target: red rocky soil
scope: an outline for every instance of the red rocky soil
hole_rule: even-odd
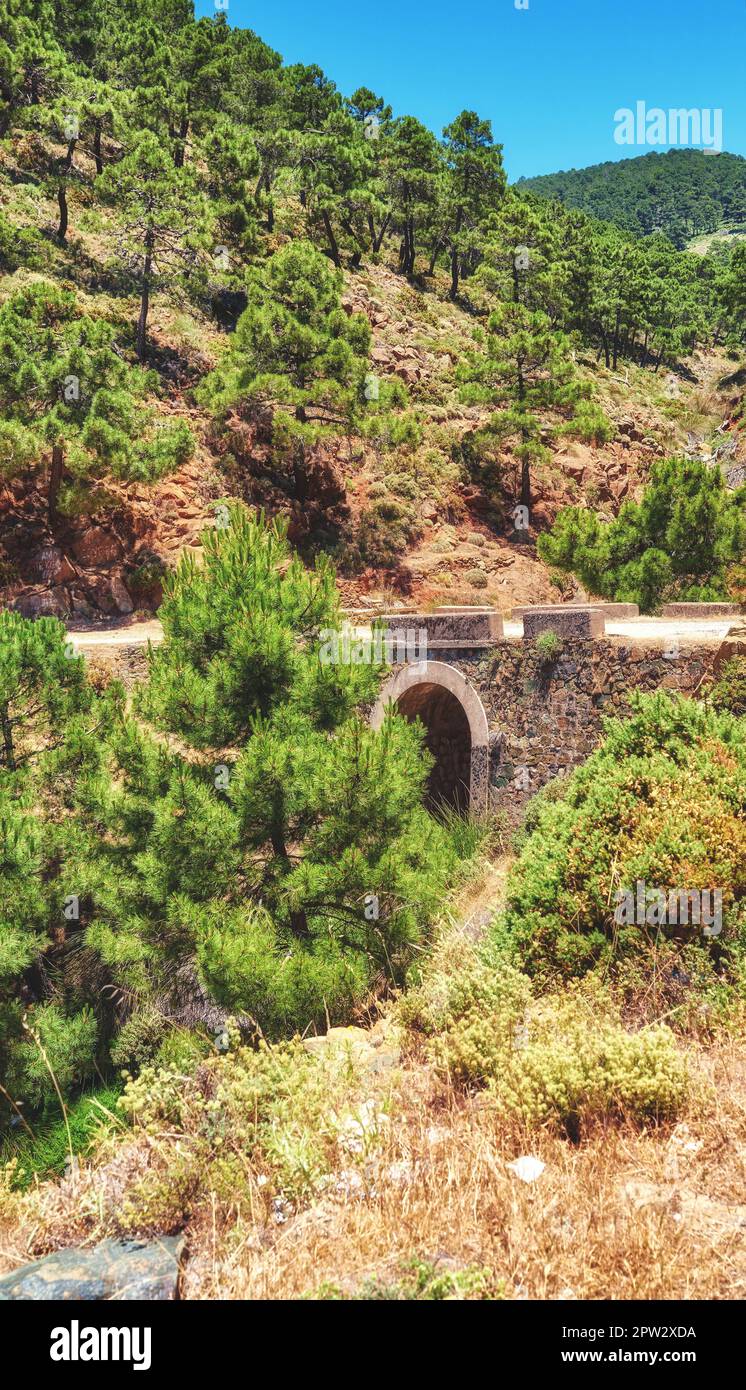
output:
[[[618,431],[614,441],[600,448],[561,438],[550,443],[553,461],[536,476],[528,542],[514,532],[510,516],[515,472],[508,453],[500,463],[500,484],[489,489],[450,461],[438,431],[458,440],[479,427],[489,412],[458,403],[453,368],[471,341],[473,319],[431,293],[419,294],[384,266],[348,279],[345,308],[366,314],[373,330],[372,372],[404,381],[426,427],[421,453],[436,442],[450,472],[435,480],[420,469],[420,454],[407,462],[417,491],[407,504],[414,522],[408,547],[389,565],[341,569],[340,588],[346,604],[492,603],[504,609],[521,603],[559,598],[535,552],[536,534],[550,526],[562,506],[582,503],[611,518],[626,498],[638,496],[653,460],[684,440],[685,433],[644,398],[649,372],[637,392],[621,374],[598,373],[597,396]],[[214,515],[215,500],[234,495],[288,517],[291,539],[309,552],[324,542],[349,543],[375,495],[385,494],[387,470],[402,466],[355,441],[334,440],[310,452],[300,465],[278,470],[269,441],[270,416],[246,420],[235,414],[221,434],[172,387],[170,398],[158,407],[165,413],[187,415],[199,441],[191,463],[154,488],[112,483],[107,489],[113,504],[96,515],[48,527],[42,475],[0,484],[0,603],[28,614],[53,613],[83,622],[154,610],[161,599],[157,565],[172,566],[184,548],[197,546],[200,532]],[[699,354],[691,364],[690,390],[710,388],[726,364]],[[712,404],[713,418],[734,416],[743,395],[737,392]],[[161,342],[169,332],[160,325]]]

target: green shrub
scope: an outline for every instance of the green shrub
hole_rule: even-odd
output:
[[[411,475],[405,474],[391,474],[386,476],[385,482],[390,491],[406,499],[413,500],[419,495],[419,491],[416,481]]]
[[[491,1269],[473,1265],[454,1271],[442,1268],[428,1259],[415,1258],[402,1263],[400,1277],[394,1282],[386,1282],[377,1277],[366,1278],[354,1294],[347,1294],[335,1285],[323,1284],[313,1295],[314,1299],[329,1301],[434,1301],[493,1300],[507,1296],[503,1282],[495,1280]]]
[[[87,1007],[72,1015],[66,1013],[54,1003],[45,1003],[28,1011],[25,1036],[15,1045],[10,1070],[11,1084],[14,1092],[23,1096],[33,1108],[57,1104],[57,1086],[64,1096],[69,1093],[74,1084],[88,1080],[93,1073],[96,1036],[96,1021],[91,1009]]]
[[[557,661],[564,649],[564,643],[559,634],[553,631],[547,631],[538,635],[535,642],[535,648],[542,664],[550,665]]]
[[[35,1176],[42,1179],[65,1171],[70,1159],[70,1140],[74,1156],[83,1156],[104,1130],[116,1123],[116,1109],[122,1086],[113,1085],[81,1096],[67,1108],[67,1124],[62,1117],[42,1123],[35,1123],[33,1138],[25,1131],[17,1132],[13,1139],[6,1139],[0,1154],[0,1164],[12,1157],[17,1161],[15,1185],[26,1186]]]
[[[397,1010],[404,1025],[425,1035],[428,1056],[439,1069],[461,1084],[487,1086],[497,1111],[530,1127],[545,1124],[561,1127],[574,1138],[590,1121],[603,1118],[660,1119],[676,1113],[687,1095],[687,1071],[671,1030],[658,1024],[633,1032],[625,1029],[608,987],[592,976],[581,984],[534,998],[530,979],[519,971],[502,945],[494,941],[478,951],[471,948],[457,935],[440,948],[422,983],[401,1000]]]
[[[740,955],[746,893],[746,727],[727,713],[720,714],[692,701],[660,692],[654,695],[633,694],[631,719],[606,721],[603,745],[562,784],[554,799],[544,797],[532,813],[531,831],[509,876],[505,922],[528,972],[546,979],[583,973],[597,962],[631,954],[646,958],[658,942],[666,938],[669,928],[615,920],[617,893],[643,882],[651,889],[722,890],[723,932],[708,939],[697,933],[696,945],[724,968]]]
[[[143,562],[128,576],[128,583],[130,590],[134,593],[145,590],[162,583],[168,573],[168,567],[164,561],[155,557],[153,559]]]
[[[558,434],[577,438],[586,443],[600,446],[612,441],[616,432],[615,427],[595,401],[580,400],[575,408],[573,418],[557,430]]]
[[[654,462],[649,483],[640,502],[625,501],[614,521],[604,523],[584,506],[562,509],[550,531],[540,536],[537,545],[539,556],[547,563],[575,576],[588,591],[607,599],[637,602],[645,613],[653,611],[664,598],[711,600],[727,598],[728,566],[743,555],[746,545],[746,515],[739,493],[728,493],[719,471],[695,460],[673,458]]]
[[[640,1120],[665,1118],[675,1114],[687,1096],[687,1071],[672,1031],[664,1025],[653,1025],[632,1033],[623,1027],[603,987],[595,982],[593,988],[549,995],[532,1006],[509,1057],[504,1059],[492,1079],[492,1090],[499,1108],[530,1126],[542,1123],[558,1123],[574,1138],[580,1131],[591,1120],[612,1116]]]
[[[0,269],[6,274],[13,274],[21,265],[31,270],[38,270],[43,267],[49,256],[48,249],[39,231],[32,227],[21,227],[11,224],[0,212]]]
[[[255,1171],[266,1173],[269,1200],[277,1193],[290,1200],[306,1200],[322,1189],[327,1175],[338,1166],[342,1152],[347,1163],[364,1162],[365,1149],[377,1144],[382,1132],[379,1111],[356,1109],[358,1073],[350,1051],[339,1046],[311,1055],[298,1040],[271,1047],[261,1042],[257,1049],[236,1045],[236,1031],[230,1028],[233,1045],[225,1055],[213,1057],[197,1069],[185,1073],[179,1066],[149,1067],[127,1085],[118,1105],[135,1128],[155,1136],[167,1130],[178,1130],[187,1167],[179,1176],[179,1186],[190,1181],[206,1190],[216,1176],[234,1174],[233,1188],[227,1191],[228,1200],[239,1202],[247,1193],[247,1159]],[[136,1227],[143,1219],[143,1208],[152,1202],[156,1189],[150,1183],[144,1190],[132,1192],[129,1222]],[[365,1132],[366,1144],[359,1149],[347,1141],[354,1125],[356,1136]]]
[[[737,656],[724,664],[718,679],[707,688],[706,697],[709,704],[715,709],[729,712],[740,717],[746,716],[746,656]]]
[[[131,1015],[121,1027],[110,1048],[110,1055],[112,1063],[117,1069],[136,1074],[155,1057],[164,1038],[166,1025],[162,1017],[155,1011],[146,1008],[138,1010]]]

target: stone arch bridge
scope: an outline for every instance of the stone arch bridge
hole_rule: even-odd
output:
[[[632,690],[670,689],[692,694],[716,666],[718,653],[731,626],[738,623],[739,606],[725,604],[669,605],[659,618],[641,618],[634,604],[605,604],[516,609],[506,621],[496,609],[440,608],[431,613],[400,612],[383,617],[394,664],[371,716],[374,726],[381,723],[386,705],[391,702],[408,718],[421,720],[435,761],[430,780],[430,799],[464,810],[484,811],[489,805],[517,815],[525,801],[553,777],[578,765],[593,751],[601,736],[603,716],[626,713]],[[545,631],[558,634],[554,653],[537,640]]]
[[[387,703],[393,703],[406,718],[421,720],[435,760],[428,791],[432,802],[480,812],[492,805],[517,818],[525,801],[550,779],[584,761],[600,740],[603,716],[626,713],[632,690],[670,689],[692,694],[715,668],[729,630],[743,625],[738,605],[716,604],[669,605],[658,618],[641,617],[633,604],[602,604],[514,609],[508,617],[489,607],[442,607],[428,613],[407,610],[381,615],[371,610],[347,610],[346,619],[353,634],[370,638],[373,617],[382,625],[390,671],[371,715],[372,724],[380,725]],[[112,668],[127,683],[144,671],[145,642],[161,640],[160,624],[151,622],[100,631],[70,634],[78,650]],[[549,630],[561,638],[561,649],[547,655],[536,639]]]

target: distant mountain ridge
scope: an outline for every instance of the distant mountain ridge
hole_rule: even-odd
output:
[[[638,157],[519,180],[516,187],[563,203],[640,236],[663,230],[679,249],[684,249],[693,237],[714,231],[728,223],[746,223],[746,158],[726,152],[715,156],[696,149],[674,149],[665,153],[653,152]]]

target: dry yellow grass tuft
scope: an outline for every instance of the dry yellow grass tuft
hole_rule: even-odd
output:
[[[331,1040],[252,1053],[245,1049],[203,1063],[194,1077],[148,1076],[135,1083],[132,1131],[114,1127],[75,1174],[21,1193],[0,1186],[0,1274],[61,1245],[90,1244],[107,1235],[185,1231],[187,1253],[180,1286],[184,1299],[411,1298],[736,1300],[746,1296],[746,1036],[722,1032],[714,1042],[684,1045],[691,1082],[675,1122],[636,1124],[622,1118],[590,1118],[574,1144],[555,1127],[527,1126],[498,1107],[491,1090],[469,1091],[428,1063],[425,1040],[413,1033],[397,1066],[403,1010],[398,1006],[367,1036],[357,1029]],[[433,957],[436,984],[453,966],[466,971],[488,903],[500,900],[506,864],[486,862],[461,892],[457,920],[445,929]],[[534,1160],[526,1182],[514,1165],[521,1157]]]
[[[331,1286],[348,1298],[377,1286],[406,1286],[402,1275],[413,1257],[447,1272],[475,1268],[489,1272],[482,1296],[537,1299],[738,1299],[746,1293],[746,1053],[741,1045],[726,1044],[703,1059],[720,1096],[710,1116],[692,1114],[669,1131],[600,1130],[577,1148],[558,1138],[529,1136],[498,1121],[483,1097],[463,1100],[423,1070],[407,1074],[400,1089],[400,1107],[369,1185],[345,1197],[326,1198],[269,1237],[247,1232],[233,1245],[214,1210],[205,1209],[193,1230],[183,1295],[194,1298],[296,1298]],[[523,1154],[535,1154],[546,1165],[538,1180],[525,1184],[507,1165]]]
[[[411,1066],[394,1080],[380,1141],[357,1163],[340,1152],[338,1166],[325,1177],[322,1190],[306,1206],[265,1201],[266,1176],[247,1165],[245,1200],[235,1200],[208,1182],[191,1194],[185,1216],[188,1257],[182,1279],[182,1297],[189,1299],[275,1299],[304,1297],[412,1297],[412,1261],[443,1276],[448,1296],[544,1299],[738,1299],[746,1295],[746,1043],[726,1039],[698,1053],[693,1061],[706,1083],[708,1106],[702,1106],[702,1092],[675,1126],[642,1129],[600,1126],[577,1145],[544,1131],[528,1133],[498,1117],[485,1093],[464,1097],[424,1065]],[[10,1198],[0,1239],[0,1258],[6,1270],[43,1251],[83,1239],[87,1244],[117,1228],[110,1215],[145,1174],[157,1175],[190,1145],[188,1133],[141,1136],[106,1152],[76,1180],[44,1185],[34,1193]],[[546,1165],[534,1182],[524,1182],[508,1165],[529,1154]]]

